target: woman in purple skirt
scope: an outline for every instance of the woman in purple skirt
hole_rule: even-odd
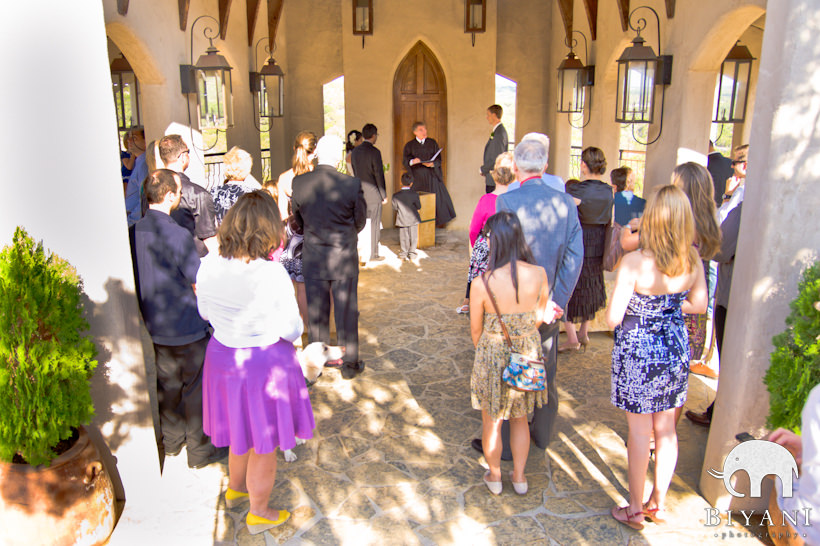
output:
[[[203,409],[204,429],[215,446],[230,446],[229,463],[229,484],[225,501],[230,508],[250,500],[246,524],[253,535],[286,522],[290,515],[288,511],[268,508],[268,501],[275,482],[277,460],[276,449],[289,449],[295,447],[295,438],[309,439],[313,436],[314,418],[305,381],[296,357],[293,341],[301,336],[303,328],[291,279],[281,264],[268,259],[272,249],[278,248],[284,234],[276,201],[266,191],[258,190],[242,196],[228,212],[218,230],[219,255],[212,253],[203,259],[197,277],[196,291],[200,315],[212,323],[214,331],[206,352],[203,376]]]

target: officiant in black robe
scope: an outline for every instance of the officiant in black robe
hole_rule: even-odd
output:
[[[454,219],[456,215],[451,198],[443,181],[441,166],[441,153],[434,160],[430,161],[439,149],[437,142],[431,138],[427,138],[427,128],[423,122],[414,122],[413,129],[415,138],[405,144],[403,154],[403,164],[413,177],[413,188],[417,191],[436,193],[436,226],[442,226]]]

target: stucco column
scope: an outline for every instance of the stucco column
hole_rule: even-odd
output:
[[[820,185],[820,131],[820,104],[815,91],[820,85],[815,67],[820,61],[820,48],[816,40],[816,29],[820,27],[820,14],[813,0],[769,1],[759,79],[767,84],[757,89],[746,192],[721,365],[721,380],[700,483],[701,490],[709,502],[722,509],[764,508],[766,499],[733,498],[729,495],[721,482],[705,473],[708,468],[721,469],[726,455],[736,443],[735,434],[746,430],[758,437],[762,435],[768,410],[768,394],[762,380],[769,363],[772,336],[784,329],[789,303],[796,295],[799,278],[804,268],[819,257],[820,231],[814,229],[820,198],[816,188]]]
[[[103,448],[103,456],[126,505],[114,536],[140,517],[141,511],[155,507],[160,471],[139,332],[139,322],[120,173],[116,123],[107,55],[102,2],[67,3],[61,0],[46,0],[35,3],[18,2],[5,7],[6,29],[0,36],[1,49],[14,52],[15,62],[8,65],[0,84],[0,149],[5,160],[0,161],[0,189],[6,198],[0,201],[0,245],[10,242],[15,226],[23,226],[36,239],[74,265],[83,279],[87,299],[84,306],[98,352],[99,363],[91,383],[96,416],[91,428],[96,444],[101,435],[111,452]],[[56,121],[61,129],[59,141],[43,138]],[[59,51],[61,62],[53,63],[55,51]]]

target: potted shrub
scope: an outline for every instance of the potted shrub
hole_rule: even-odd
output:
[[[770,394],[770,411],[767,424],[773,428],[782,427],[799,433],[801,422],[801,413],[812,388],[820,383],[820,261],[806,270],[798,287],[798,295],[790,304],[791,311],[786,320],[787,329],[773,338],[774,350],[771,354],[771,364],[764,379]]]
[[[0,526],[5,544],[89,544],[105,542],[114,526],[114,495],[110,477],[104,472],[99,455],[82,425],[89,423],[94,413],[89,380],[96,366],[96,349],[90,337],[82,306],[82,283],[75,269],[59,257],[44,250],[42,242],[37,243],[19,226],[11,244],[0,251],[0,417]]]

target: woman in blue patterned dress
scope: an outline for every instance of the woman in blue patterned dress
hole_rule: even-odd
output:
[[[645,516],[657,522],[664,521],[664,501],[676,465],[678,448],[675,427],[675,409],[685,404],[688,381],[689,345],[683,313],[703,313],[707,304],[707,292],[703,269],[693,242],[695,237],[694,217],[687,196],[676,186],[664,186],[650,199],[641,223],[640,249],[624,256],[617,274],[616,283],[606,315],[608,325],[616,331],[612,356],[612,384],[611,399],[614,405],[626,411],[629,430],[627,446],[628,456],[629,506],[612,508],[613,518],[635,529],[642,529]],[[650,454],[650,437],[655,433],[655,473],[653,490],[644,503],[644,487]]]

